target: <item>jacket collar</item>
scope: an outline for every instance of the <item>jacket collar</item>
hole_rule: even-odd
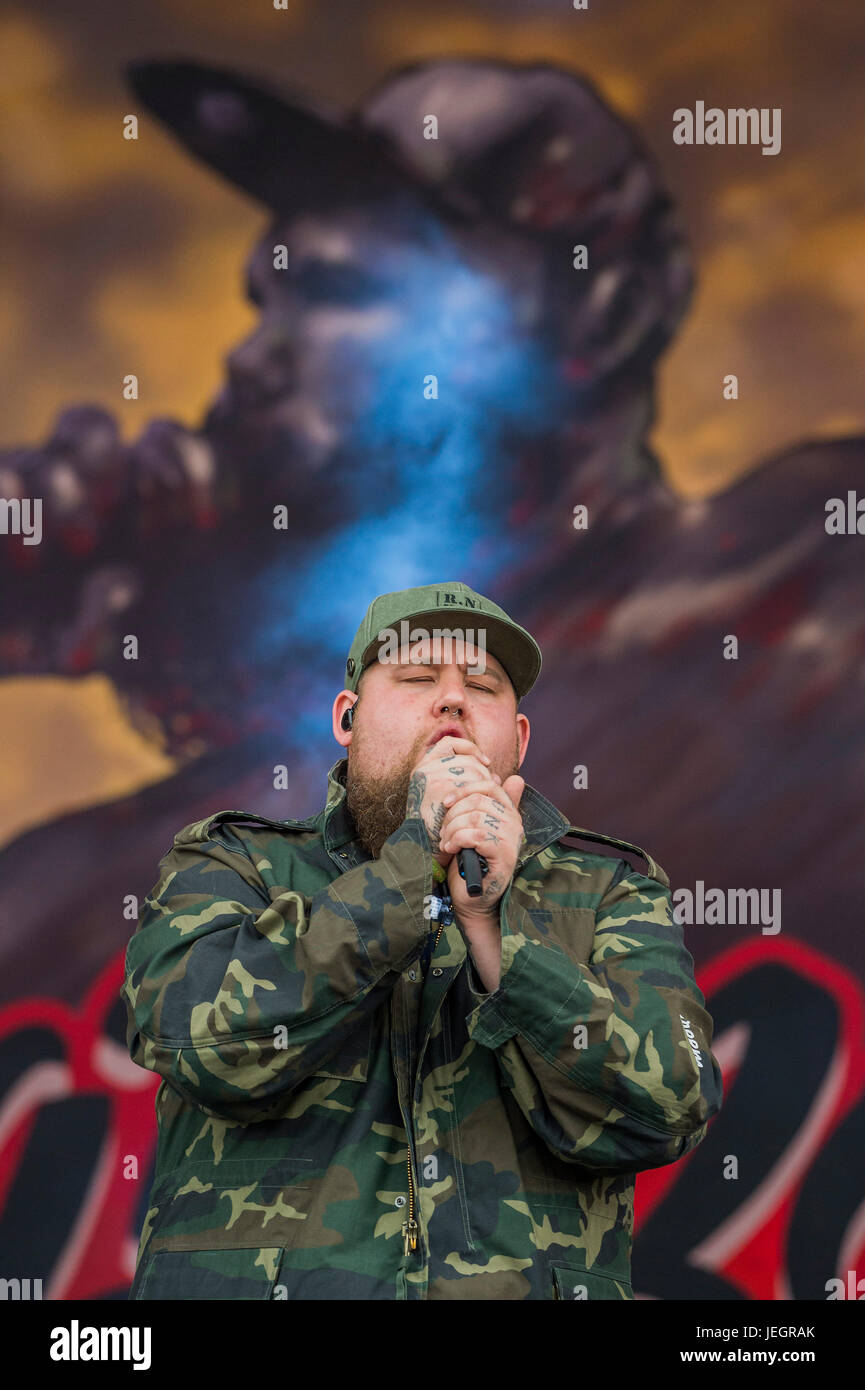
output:
[[[569,832],[570,823],[551,802],[527,782],[519,806],[526,838],[519,857],[518,867],[551,843]],[[326,803],[321,815],[323,835],[327,851],[338,849],[350,842],[356,842],[356,830],[346,803],[345,776],[348,764],[347,758],[341,758],[330,768],[328,775],[328,787]]]

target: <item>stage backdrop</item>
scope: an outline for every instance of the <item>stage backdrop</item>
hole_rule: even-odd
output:
[[[865,246],[863,14],[771,0],[698,9],[683,0],[573,5],[567,0],[234,5],[198,0],[132,9],[51,1],[4,9],[7,278],[0,315],[5,389],[0,460],[0,726],[4,734],[0,875],[0,1272],[57,1299],[126,1298],[153,1167],[155,1077],[129,1062],[119,991],[126,943],[176,830],[225,807],[283,819],[317,811],[338,749],[328,730],[350,640],[370,599],[384,590],[460,578],[502,604],[539,639],[545,669],[523,706],[534,730],[522,773],[578,825],[644,845],[665,868],[714,1026],[725,1104],[692,1156],[637,1178],[634,1290],[642,1298],[819,1299],[865,1295],[865,1044],[861,910],[865,881],[863,548],[865,544]]]

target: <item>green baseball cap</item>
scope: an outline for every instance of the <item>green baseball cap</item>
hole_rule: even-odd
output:
[[[471,641],[493,655],[506,671],[519,700],[531,689],[541,669],[542,659],[540,648],[528,632],[512,620],[502,608],[459,581],[443,581],[432,585],[411,588],[378,596],[370,604],[353,640],[346,664],[345,688],[355,692],[362,672],[377,656],[380,647],[393,633],[399,641],[402,637],[400,625],[403,621],[440,632],[462,632],[466,641]],[[485,633],[482,645],[476,636],[480,628]]]

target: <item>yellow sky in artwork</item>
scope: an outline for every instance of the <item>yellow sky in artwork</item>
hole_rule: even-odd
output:
[[[8,679],[0,683],[0,727],[4,732],[3,776],[0,780],[0,844],[53,816],[76,811],[92,803],[110,801],[172,774],[173,760],[130,728],[114,687],[106,677],[96,674],[73,681],[53,677]]]

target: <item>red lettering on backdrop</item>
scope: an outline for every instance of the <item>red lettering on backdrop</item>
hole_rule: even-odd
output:
[[[42,1296],[52,1299],[92,1299],[127,1288],[132,1280],[138,1235],[136,1219],[151,1169],[156,1137],[154,1098],[160,1080],[132,1063],[125,1049],[105,1032],[106,1018],[116,1006],[125,962],[122,951],[101,971],[78,1012],[47,997],[30,997],[0,1010],[0,1046],[35,1029],[54,1036],[57,1056],[31,1057],[7,1089],[0,1106],[0,1212],[5,1205],[40,1109],[67,1096],[97,1096],[106,1099],[108,1119],[84,1200],[57,1234],[60,1254],[52,1270],[24,1272],[46,1280]],[[715,1272],[749,1299],[790,1298],[785,1265],[785,1246],[791,1218],[804,1177],[820,1148],[865,1093],[865,998],[859,981],[829,958],[804,943],[760,940],[724,951],[696,975],[711,1013],[713,997],[768,964],[784,966],[830,997],[837,1011],[838,1031],[832,1062],[802,1122],[758,1188],[684,1257],[694,1265]],[[639,1234],[657,1208],[673,1209],[677,1185],[690,1165],[700,1162],[703,1145],[678,1163],[637,1175],[634,1249],[639,1250]],[[725,1106],[748,1057],[750,1026],[746,1017],[717,1031],[713,1044],[724,1078]],[[747,1135],[724,1134],[724,1145],[747,1162]],[[138,1180],[123,1177],[127,1155],[138,1158]],[[710,1136],[724,1121],[724,1107],[708,1128]],[[855,1259],[865,1252],[847,1251],[845,1257]]]
[[[786,1245],[791,1219],[807,1171],[828,1139],[865,1094],[865,994],[857,978],[829,958],[801,941],[759,940],[723,951],[696,974],[711,1014],[713,996],[768,964],[783,966],[832,999],[837,1012],[838,1030],[833,1057],[804,1121],[796,1130],[771,1171],[763,1174],[758,1193],[752,1193],[739,1209],[690,1252],[692,1265],[713,1271],[750,1299],[773,1300],[793,1297],[788,1280]],[[705,1158],[705,1142],[676,1164],[638,1174],[635,1189],[635,1249],[639,1244],[639,1233],[660,1204],[675,1204],[677,1186],[687,1168]],[[719,1126],[725,1127],[725,1114],[748,1051],[749,1022],[747,1018],[716,1033],[712,1044],[724,1077],[724,1106],[710,1123],[707,1137]],[[748,1134],[724,1134],[724,1149],[747,1161]],[[865,1263],[865,1248],[845,1253],[859,1271]],[[796,1075],[776,1078],[778,1087],[796,1088]],[[831,1206],[832,1194],[826,1193],[826,1203]],[[767,1011],[771,1013],[772,1000],[766,1000]],[[760,1117],[752,1117],[756,1129]]]

